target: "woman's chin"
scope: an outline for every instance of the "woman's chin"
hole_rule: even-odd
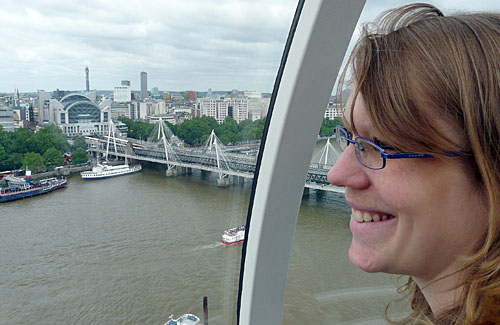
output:
[[[378,260],[377,255],[370,249],[364,248],[359,245],[353,241],[351,244],[349,251],[349,258],[351,262],[357,267],[366,272],[374,273],[375,272],[384,272],[382,265],[382,261]]]

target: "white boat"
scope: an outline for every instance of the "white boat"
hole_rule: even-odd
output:
[[[82,179],[87,180],[107,178],[135,173],[141,171],[143,167],[139,164],[133,165],[128,165],[128,164],[112,166],[105,164],[97,164],[97,166],[93,167],[91,171],[81,172]]]
[[[233,228],[224,231],[223,235],[222,236],[222,243],[228,245],[234,244],[235,243],[244,241],[245,235],[245,226],[241,226]]]
[[[127,150],[125,150],[125,164],[121,165],[117,165],[113,166],[107,165],[107,161],[109,150],[110,143],[110,139],[113,139],[114,148],[117,153],[116,142],[116,128],[111,119],[109,122],[109,131],[107,139],[106,150],[106,156],[105,154],[106,162],[102,164],[97,163],[97,166],[93,167],[91,171],[87,171],[81,172],[82,179],[86,180],[99,179],[114,177],[119,176],[126,175],[138,172],[142,170],[142,165],[139,164],[131,165],[128,164],[127,154]]]
[[[168,322],[163,325],[193,325],[200,324],[200,320],[196,315],[190,314],[185,314],[176,319],[173,319],[173,315],[170,315],[169,320]]]

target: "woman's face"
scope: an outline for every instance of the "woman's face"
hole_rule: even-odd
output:
[[[488,218],[485,200],[469,171],[455,159],[447,162],[431,158],[409,159],[388,159],[385,169],[379,170],[371,170],[363,166],[356,158],[354,145],[349,145],[344,151],[337,162],[328,174],[328,181],[334,185],[346,187],[346,200],[352,208],[350,227],[353,237],[349,252],[349,257],[353,264],[368,272],[385,272],[395,274],[404,274],[423,279],[431,280],[457,270],[461,265],[458,256],[472,253],[482,242],[488,226]],[[371,139],[375,137],[382,141],[374,132],[366,115],[363,101],[360,95],[355,103],[353,117],[358,133],[352,137],[362,136]],[[349,120],[351,106],[348,101],[345,116]],[[381,221],[360,222],[355,219],[372,220],[374,216]]]

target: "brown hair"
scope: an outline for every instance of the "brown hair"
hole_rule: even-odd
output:
[[[500,324],[500,77],[500,13],[475,13],[446,16],[437,8],[428,4],[417,3],[391,10],[383,14],[376,25],[366,25],[341,77],[337,91],[337,97],[341,102],[341,92],[348,69],[352,69],[352,78],[356,86],[352,104],[360,93],[363,97],[367,115],[375,131],[386,141],[400,150],[435,154],[447,151],[460,151],[470,153],[461,159],[476,175],[479,190],[483,192],[488,201],[489,228],[484,240],[473,256],[468,256],[466,260],[467,277],[464,281],[462,295],[455,308],[435,318],[420,289],[410,278],[406,286],[406,293],[411,295],[413,313],[402,322],[413,321],[429,324]],[[448,124],[462,136],[459,140],[450,138],[437,126],[436,119]],[[355,129],[351,108],[351,128]]]

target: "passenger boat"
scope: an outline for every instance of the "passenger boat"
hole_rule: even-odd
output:
[[[245,235],[245,225],[225,230],[222,236],[222,243],[228,245],[234,244],[235,243],[244,241]]]
[[[0,202],[6,202],[35,196],[48,193],[67,186],[67,181],[63,178],[49,178],[37,181],[31,181],[31,172],[26,170],[26,178],[17,177],[13,175],[9,175],[3,178],[7,183],[7,185],[0,188]]]
[[[163,325],[191,325],[200,324],[200,317],[199,319],[196,315],[190,314],[185,314],[176,319],[173,319],[173,315],[170,315],[169,320],[168,322]]]
[[[134,173],[138,172],[142,170],[142,166],[139,164],[133,165],[123,164],[125,165],[110,166],[106,164],[97,164],[97,166],[93,167],[91,171],[87,171],[81,172],[82,179],[87,180],[107,178],[125,175]]]
[[[142,166],[139,164],[133,165],[129,165],[128,162],[127,150],[125,150],[125,164],[121,165],[117,165],[113,166],[107,165],[109,151],[110,145],[110,141],[112,138],[114,146],[115,152],[117,152],[116,137],[117,131],[115,125],[111,119],[109,122],[109,129],[106,146],[105,162],[102,164],[97,163],[96,167],[93,167],[91,171],[87,171],[81,172],[82,179],[87,180],[100,179],[126,175],[138,172],[142,170]]]

